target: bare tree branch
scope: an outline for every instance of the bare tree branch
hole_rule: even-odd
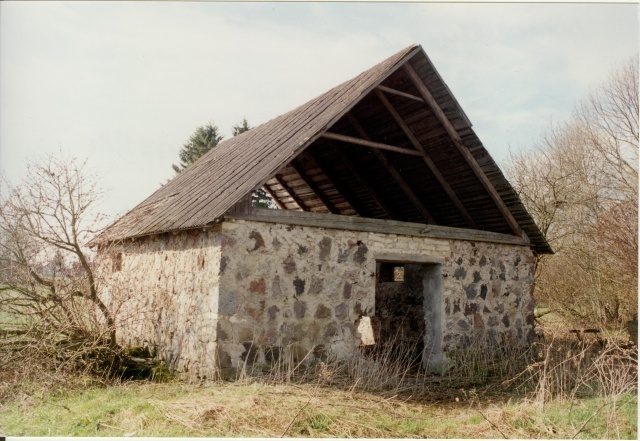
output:
[[[638,220],[638,57],[613,72],[608,81],[593,91],[578,105],[570,121],[552,126],[539,146],[532,151],[511,155],[506,170],[515,189],[556,252],[554,256],[539,256],[536,268],[536,297],[542,302],[575,321],[611,327],[622,327],[625,321],[637,316]]]

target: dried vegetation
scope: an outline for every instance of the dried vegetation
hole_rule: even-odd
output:
[[[637,56],[613,71],[607,81],[579,104],[570,120],[553,126],[535,149],[512,155],[505,169],[510,181],[556,253],[539,257],[536,270],[536,300],[553,310],[576,327],[624,329],[631,320],[637,333],[638,283],[638,152],[639,145],[638,61]]]
[[[566,333],[535,344],[533,350],[475,347],[452,355],[452,367],[445,375],[430,375],[417,364],[414,355],[404,357],[396,350],[369,351],[349,360],[329,360],[309,366],[304,360],[283,359],[269,366],[241,366],[232,380],[195,384],[174,380],[168,383],[103,380],[48,371],[57,386],[65,390],[53,390],[44,382],[35,385],[25,378],[19,389],[2,396],[3,407],[0,418],[0,432],[19,435],[124,435],[147,436],[345,437],[568,438],[633,438],[637,436],[637,348],[627,342],[614,339],[586,341]]]

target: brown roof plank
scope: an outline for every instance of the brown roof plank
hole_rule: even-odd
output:
[[[320,202],[333,214],[339,214],[339,210],[326,198],[324,194],[315,184],[308,176],[306,176],[302,168],[296,165],[295,160],[289,163],[289,164],[296,172],[300,177],[305,184],[311,191]]]
[[[445,191],[460,213],[472,229],[476,227],[475,223],[458,198],[440,172],[438,168],[424,148],[414,135],[411,130],[381,90],[377,89],[376,94],[385,107],[395,120],[412,144],[418,151],[422,152],[424,156],[422,158],[438,182]]]
[[[425,100],[434,112],[447,131],[457,149],[463,156],[475,173],[512,229],[516,235],[521,236],[523,231],[509,210],[506,206],[489,180],[474,158],[464,145],[459,135],[435,100],[431,95],[429,91],[413,68],[411,67],[410,63],[406,63],[403,67],[420,92]]]
[[[393,177],[394,179],[421,214],[428,224],[436,224],[435,220],[424,205],[411,189],[403,178],[388,160],[384,154],[377,149],[373,149],[372,152],[376,157]],[[349,113],[347,116],[350,122],[363,138],[368,139],[368,136],[353,114]]]
[[[372,141],[365,139],[361,139],[336,133],[328,132],[322,134],[323,138],[340,141],[370,148],[385,150],[417,156],[423,156],[423,154],[417,151]]]

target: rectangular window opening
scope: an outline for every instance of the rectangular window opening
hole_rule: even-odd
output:
[[[382,262],[384,263],[379,263],[378,274],[378,282],[404,282],[405,278],[405,264],[401,263],[386,263]]]

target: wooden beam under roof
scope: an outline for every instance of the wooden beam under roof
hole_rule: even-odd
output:
[[[289,164],[296,172],[300,177],[304,183],[308,186],[315,195],[329,211],[333,214],[339,214],[340,212],[325,196],[323,193],[311,179],[311,178],[306,175],[300,167],[295,165],[293,160]]]
[[[253,208],[250,214],[225,214],[225,218],[251,220],[265,222],[285,223],[292,225],[309,226],[354,231],[373,232],[385,234],[394,234],[421,237],[431,237],[435,238],[509,244],[530,247],[531,243],[520,237],[507,234],[491,232],[482,230],[420,224],[413,222],[393,221],[352,216],[332,215],[323,213],[305,212],[290,210],[273,210]],[[398,253],[399,257],[405,253]],[[380,254],[390,255],[384,252]]]
[[[282,175],[276,174],[274,177],[278,183],[290,196],[300,208],[304,211],[310,211],[309,207],[307,207],[304,203],[284,180]]]
[[[375,90],[378,97],[403,131],[414,147],[419,151],[423,153],[423,159],[427,166],[454,204],[467,223],[472,228],[476,228],[476,224],[462,204],[431,158],[403,119],[386,97],[380,88]]]
[[[358,169],[348,157],[340,150],[330,145],[329,147],[331,151],[350,171],[367,191],[374,200],[387,215],[391,220],[397,220],[398,217],[383,200],[379,193],[376,191],[362,175]]]
[[[320,167],[327,178],[353,210],[358,217],[369,217],[370,213],[361,203],[358,198],[353,195],[348,187],[342,184],[338,176],[334,174],[332,168],[328,166],[327,161],[320,155],[312,155],[313,159]]]
[[[279,199],[275,193],[276,192],[272,190],[267,183],[265,183],[262,188],[268,193],[276,205],[281,209],[287,209],[285,205]]]
[[[426,86],[411,65],[408,62],[403,65],[405,71],[420,93],[443,126],[452,140],[458,150],[474,172],[498,208],[513,232],[518,236],[522,236],[523,232],[520,226],[486,175],[473,156],[464,144],[456,129],[455,129],[433,97]]]
[[[420,97],[404,92],[384,86],[380,85],[376,87],[376,90],[380,90],[387,93],[392,94],[413,100],[423,103],[425,103],[424,99]]]
[[[283,205],[284,209],[291,210],[303,210],[298,204],[280,183],[273,175],[264,185],[268,186],[271,192]]]
[[[371,151],[387,170],[421,214],[424,219],[430,224],[436,224],[434,219],[427,209],[392,164],[391,164],[383,153],[375,149]],[[351,112],[347,114],[349,120],[360,136],[368,140],[368,135]]]
[[[377,149],[392,151],[399,153],[407,154],[417,156],[423,156],[423,154],[417,151],[382,143],[374,142],[368,139],[361,139],[349,136],[331,132],[326,132],[321,135],[324,138],[341,141],[366,147]]]

